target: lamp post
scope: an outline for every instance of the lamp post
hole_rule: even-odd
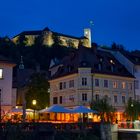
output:
[[[131,103],[132,115],[132,122],[134,119],[134,105],[135,104]]]
[[[35,122],[35,108],[37,101],[36,100],[32,100],[32,103],[34,107],[34,118],[33,116]]]

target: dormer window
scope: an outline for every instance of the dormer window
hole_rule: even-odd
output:
[[[83,66],[87,66],[87,62],[86,61],[82,61],[81,64]]]
[[[98,69],[101,70],[102,70],[102,64],[99,63],[98,65]]]
[[[113,64],[115,64],[115,62],[111,59],[110,58],[110,63]]]
[[[101,58],[99,58],[99,61],[102,62],[104,60]]]

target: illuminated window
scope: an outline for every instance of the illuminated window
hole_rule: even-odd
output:
[[[111,58],[110,62],[111,64],[115,64],[113,60]]]
[[[4,78],[3,77],[3,69],[0,69],[0,79]]]
[[[120,84],[122,85],[122,89],[125,89],[126,88],[126,84],[127,83],[123,82]]]
[[[113,81],[113,88],[117,88],[118,87],[118,83],[115,81]]]

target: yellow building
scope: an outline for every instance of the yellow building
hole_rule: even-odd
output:
[[[97,100],[103,97],[108,97],[106,98],[110,101],[108,102],[117,109],[117,114],[118,112],[117,118],[118,120],[122,119],[120,114],[124,111],[124,107],[127,102],[129,98],[134,98],[134,77],[126,70],[124,66],[115,59],[111,53],[99,50],[95,48],[93,48],[79,47],[79,49],[71,54],[72,55],[67,56],[58,64],[50,67],[51,74],[50,87],[50,105],[57,104],[70,108],[71,108],[75,106],[82,105],[89,106],[92,100],[93,99]]]
[[[22,32],[14,37],[12,38],[13,42],[17,44],[19,42],[20,38],[20,37],[24,37],[26,41],[25,42],[26,46],[30,46],[34,45],[36,38],[38,38],[39,37],[42,42],[43,45],[51,46],[55,43],[58,43],[59,41],[59,45],[65,46],[67,47],[71,47],[78,48],[79,44],[82,44],[87,47],[91,47],[91,33],[90,29],[84,29],[84,36],[82,37],[77,37],[64,34],[51,31],[49,28],[45,28],[44,30],[34,31],[26,31]]]

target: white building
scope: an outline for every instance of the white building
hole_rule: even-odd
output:
[[[2,113],[4,113],[10,111],[12,107],[13,107],[15,103],[16,95],[13,94],[16,92],[13,92],[12,87],[12,82],[13,68],[15,65],[15,64],[4,60],[0,60],[0,95],[1,99],[0,101],[1,105],[1,109]]]
[[[120,112],[124,111],[124,107],[127,102],[129,98],[134,98],[134,76],[126,70],[124,66],[119,63],[111,53],[99,50],[95,50],[91,48],[80,47],[76,52],[74,52],[70,55],[64,58],[60,64],[52,66],[50,69],[52,78],[49,82],[50,82],[50,105],[57,104],[67,107],[73,107],[79,105],[84,105],[89,106],[90,102],[93,100],[97,100],[100,98],[104,97],[104,96],[108,98],[109,102],[113,106]]]
[[[124,65],[125,68],[135,77],[134,90],[135,98],[136,100],[140,100],[140,53],[139,51],[131,52],[126,51],[122,50],[118,51],[116,50],[112,51],[114,50],[105,50],[108,51],[113,54],[114,57],[123,65]]]

